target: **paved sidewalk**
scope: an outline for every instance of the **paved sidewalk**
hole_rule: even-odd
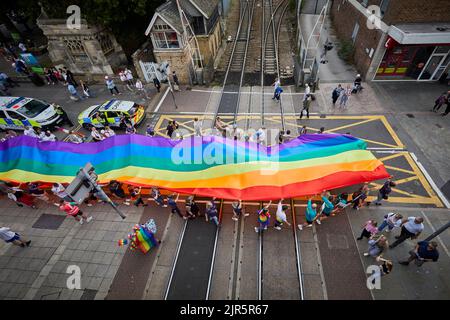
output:
[[[101,299],[105,297],[127,248],[118,246],[117,241],[131,232],[132,228],[140,219],[143,209],[121,205],[121,210],[128,216],[124,221],[107,205],[99,204],[92,207],[82,206],[82,210],[92,215],[95,219],[88,224],[81,225],[72,218],[62,213],[52,204],[46,205],[39,201],[37,210],[17,207],[14,203],[3,196],[0,200],[0,225],[9,227],[13,230],[32,240],[31,247],[22,248],[0,241],[0,299],[32,299],[36,300],[55,299]],[[66,273],[69,265],[78,265],[81,270],[81,290],[67,290],[66,282],[70,274]],[[55,215],[63,218],[62,224],[54,230],[46,228],[37,228],[32,226],[45,214]]]
[[[434,263],[429,262],[418,268],[413,262],[408,267],[398,264],[399,260],[403,260],[409,256],[408,251],[413,249],[417,241],[423,240],[443,225],[448,222],[449,216],[449,211],[444,209],[428,209],[424,210],[407,208],[386,208],[382,207],[371,207],[356,211],[351,209],[347,211],[349,220],[352,226],[353,232],[355,239],[360,235],[362,229],[361,227],[367,220],[374,219],[380,224],[383,220],[384,215],[390,212],[401,213],[404,217],[415,216],[420,216],[424,217],[424,224],[425,228],[418,240],[408,240],[393,249],[389,249],[383,253],[383,257],[392,260],[394,265],[392,273],[381,278],[381,290],[372,289],[372,295],[375,300],[390,300],[394,299],[423,300],[439,299],[446,300],[450,298],[450,257],[449,253],[450,235],[450,230],[448,229],[432,241],[438,242],[438,250],[440,254],[439,260]],[[366,268],[377,263],[372,257],[364,257],[362,253],[367,252],[367,240],[356,241],[362,263]],[[384,232],[390,243],[395,241],[394,236],[399,234],[401,230],[397,229],[390,233]]]

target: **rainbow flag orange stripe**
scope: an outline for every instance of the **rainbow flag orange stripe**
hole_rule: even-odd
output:
[[[89,162],[93,164],[101,182],[107,182],[114,179],[127,183],[142,186],[157,186],[164,189],[204,196],[213,196],[224,199],[265,200],[303,196],[319,193],[323,191],[386,178],[389,176],[383,165],[371,152],[366,150],[366,142],[348,135],[332,134],[306,134],[280,146],[264,147],[252,142],[240,142],[215,136],[201,137],[193,137],[180,141],[175,141],[160,137],[148,137],[140,135],[122,135],[111,137],[101,142],[84,144],[74,144],[63,142],[40,142],[35,138],[20,136],[0,143],[0,179],[17,182],[26,182],[35,181],[68,183],[72,181],[79,168]]]

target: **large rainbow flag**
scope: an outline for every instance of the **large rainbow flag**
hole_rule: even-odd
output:
[[[88,162],[92,163],[102,183],[115,179],[130,184],[142,186],[154,186],[173,191],[204,196],[213,196],[225,199],[264,200],[295,197],[316,194],[324,191],[385,178],[389,176],[383,165],[371,152],[366,150],[366,142],[349,135],[331,134],[306,134],[280,146],[266,147],[250,142],[241,142],[216,136],[192,137],[179,141],[175,141],[160,137],[148,137],[140,135],[118,135],[97,143],[74,144],[63,142],[40,142],[35,138],[20,136],[0,143],[0,179],[15,182],[26,182],[35,181],[68,183],[72,181],[78,170]]]

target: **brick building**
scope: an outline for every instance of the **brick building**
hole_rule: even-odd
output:
[[[212,71],[214,60],[222,42],[221,13],[221,6],[222,2],[218,0],[179,0],[180,5],[189,22],[190,28],[187,27],[188,41],[183,37],[183,26],[180,17],[180,13],[175,0],[169,0],[157,9],[145,33],[150,38],[153,49],[153,55],[158,63],[168,61],[172,70],[176,70],[178,76],[181,83],[192,83],[195,75],[201,75],[200,78],[205,78],[204,70],[208,70]],[[195,48],[198,48],[200,52],[200,57],[193,54]],[[196,37],[194,38],[191,33],[191,28]],[[191,55],[193,56],[194,63],[192,63]]]
[[[331,17],[339,37],[343,40],[351,41],[354,46],[354,61],[359,72],[368,80],[403,80],[436,81],[448,74],[450,63],[450,0],[431,0],[426,2],[422,0],[333,0],[331,8]],[[369,22],[373,13],[381,19],[373,23]]]

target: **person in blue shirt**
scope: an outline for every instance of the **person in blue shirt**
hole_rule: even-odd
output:
[[[299,230],[303,230],[303,226],[312,227],[313,222],[318,219],[317,210],[317,204],[311,202],[313,197],[310,197],[308,201],[306,210],[305,214],[306,222],[298,225]]]
[[[417,243],[417,244],[414,250],[409,251],[410,256],[407,260],[403,261],[399,261],[399,264],[408,266],[410,262],[415,261],[417,266],[421,266],[425,262],[436,262],[439,258],[439,253],[437,249],[437,243],[433,241],[429,242],[427,241],[421,241]]]
[[[149,124],[150,125],[147,125],[146,133],[145,135],[149,137],[153,137],[155,134],[153,127]]]
[[[179,194],[174,194],[170,194],[172,195],[167,196],[167,200],[168,206],[170,206],[172,214],[173,213],[177,213],[180,217],[184,218],[184,217],[177,205],[177,202],[179,198]],[[176,195],[176,199],[175,196],[175,195]]]
[[[348,200],[348,194],[346,193],[341,193],[337,198],[337,202],[333,211],[331,215],[334,216],[342,211],[348,206],[352,203],[349,203]]]
[[[206,204],[206,214],[207,218],[206,219],[209,217],[209,220],[212,221],[216,224],[217,227],[219,227],[218,212],[216,205],[214,201],[216,198],[214,197],[213,199]]]
[[[83,100],[84,98],[78,92],[73,84],[68,84],[67,88],[69,92],[73,98],[74,99],[79,100]]]
[[[283,90],[279,85],[275,90],[274,95],[275,97],[279,102],[281,94],[283,91]]]
[[[321,213],[316,221],[319,225],[321,224],[321,220],[327,219],[332,213],[334,209],[334,204],[330,201],[333,201],[333,196],[328,192],[324,190],[322,194],[321,195],[323,202],[321,209]]]

